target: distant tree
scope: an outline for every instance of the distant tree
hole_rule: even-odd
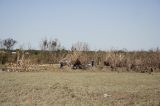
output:
[[[75,44],[72,44],[71,50],[73,51],[77,50],[75,51],[89,51],[90,50],[89,47],[88,43],[84,42],[78,42],[80,41],[76,42]]]
[[[56,51],[57,41],[56,40],[52,40],[52,38],[49,42],[49,51]]]
[[[55,51],[60,50],[61,45],[58,39],[54,38],[56,39],[49,39],[49,40],[46,38],[42,39],[42,41],[40,42],[41,50]]]
[[[48,40],[45,36],[45,38],[41,40],[40,44],[41,50],[45,50],[43,51],[47,50],[48,46]]]
[[[60,50],[61,45],[58,39],[55,38],[54,40],[51,39],[49,43],[49,50],[51,51],[55,51]]]
[[[17,41],[11,38],[8,38],[2,41],[2,45],[8,50],[12,49],[13,47],[17,42]]]

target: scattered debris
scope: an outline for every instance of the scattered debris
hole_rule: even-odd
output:
[[[112,96],[110,95],[105,93],[104,96],[104,98]]]

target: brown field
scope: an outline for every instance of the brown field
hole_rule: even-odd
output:
[[[89,72],[77,70],[76,71],[62,72],[22,72],[18,73],[14,72],[0,72],[0,105],[3,106],[55,106],[59,105],[66,106],[107,106],[105,105],[114,106],[124,105],[128,106],[130,105],[147,106],[160,106],[160,73],[156,73],[148,74],[147,73],[123,72],[119,73],[115,72]]]

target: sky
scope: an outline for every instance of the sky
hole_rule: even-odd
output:
[[[22,46],[27,49],[29,44],[32,49],[40,49],[40,41],[46,37],[49,39],[57,38],[60,42],[66,49],[70,49],[73,44],[79,41],[82,42],[87,42],[91,50],[100,50],[121,49],[125,48],[129,50],[148,50],[148,49],[160,47],[160,0],[0,0],[0,39],[12,38],[18,41],[16,47]]]

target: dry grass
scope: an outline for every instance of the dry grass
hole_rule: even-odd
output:
[[[160,73],[147,74],[137,73],[130,73],[122,72],[124,73],[104,72],[85,72],[77,71],[75,72],[72,71],[68,72],[26,72],[14,73],[0,72],[0,105],[3,106],[55,106],[62,105],[71,106],[99,106],[108,105],[112,106],[116,105],[124,105],[128,106],[129,105],[156,106],[160,106]]]

